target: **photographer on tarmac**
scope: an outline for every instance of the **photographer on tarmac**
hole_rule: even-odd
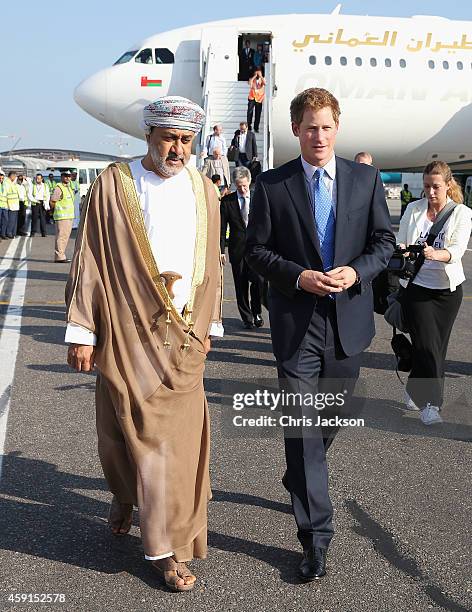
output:
[[[425,198],[410,203],[401,219],[397,240],[404,250],[406,245],[421,245],[423,263],[410,283],[403,278],[400,282],[405,289],[402,301],[404,316],[408,326],[413,349],[412,366],[407,385],[406,409],[421,410],[421,420],[426,425],[443,422],[439,412],[443,402],[444,372],[445,360],[451,331],[460,307],[463,295],[462,284],[465,279],[461,259],[467,247],[471,232],[471,210],[464,206],[461,189],[452,176],[451,170],[445,162],[436,161],[427,165],[423,173]],[[432,245],[426,244],[430,230],[444,209],[444,218],[447,213],[446,207],[452,208],[452,212],[435,239]]]

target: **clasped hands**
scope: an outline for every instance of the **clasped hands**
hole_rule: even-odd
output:
[[[356,270],[349,266],[340,266],[327,272],[323,272],[311,270],[304,270],[301,274],[299,280],[299,287],[305,291],[321,296],[325,296],[334,293],[339,293],[348,289],[356,282],[357,276]]]

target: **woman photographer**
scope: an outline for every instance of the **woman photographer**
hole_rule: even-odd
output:
[[[403,245],[424,244],[435,221],[448,202],[455,204],[452,213],[437,236],[432,246],[426,245],[423,250],[424,262],[412,282],[399,281],[406,288],[402,300],[403,312],[409,328],[413,348],[412,367],[407,385],[407,398],[406,409],[421,410],[421,421],[427,425],[442,422],[440,411],[443,402],[444,368],[449,339],[463,297],[462,284],[465,279],[461,259],[467,247],[471,232],[471,210],[464,206],[461,188],[452,176],[451,170],[445,162],[435,161],[426,166],[423,173],[425,198],[410,203],[401,219],[397,242]]]

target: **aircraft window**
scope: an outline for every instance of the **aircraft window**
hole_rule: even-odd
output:
[[[449,70],[449,62],[447,61],[443,61],[442,66],[443,64],[443,68],[447,70],[448,68]]]
[[[375,58],[371,58],[370,61],[370,65],[373,67],[377,66],[377,60]]]
[[[135,58],[135,62],[145,64],[151,64],[153,63],[152,50],[148,48],[146,49],[141,50]]]
[[[459,70],[463,70],[463,63],[460,61],[458,61],[457,64],[457,69]]]
[[[128,51],[123,54],[114,64],[115,65],[126,63],[128,62],[134,57],[138,50],[134,50],[132,51]]]
[[[391,59],[387,58],[385,60],[385,66],[387,67],[391,67],[392,64]]]
[[[89,171],[89,179],[91,183],[96,177],[96,173],[95,169],[89,168],[88,173]]]
[[[347,64],[347,58],[343,56],[341,57],[340,58],[340,64],[344,66],[348,65]]]
[[[435,68],[435,64],[434,60],[429,60],[428,63],[428,65],[430,69],[434,69]]]
[[[316,63],[316,57],[312,55],[309,58],[309,62],[311,65],[315,65]]]
[[[432,157],[432,159],[434,159],[438,158],[438,154],[433,154]]]
[[[358,57],[355,58],[355,63],[357,66],[361,66],[362,64],[362,58]]]
[[[399,64],[401,68],[405,68],[406,66],[406,61],[404,59],[400,59]]]
[[[332,63],[332,58],[329,56],[325,56],[325,64],[327,65],[331,65]]]
[[[79,184],[87,184],[87,171],[84,169],[79,169]]]
[[[169,49],[165,48],[159,48],[155,50],[155,58],[156,64],[173,64],[175,60],[174,59],[174,55]]]

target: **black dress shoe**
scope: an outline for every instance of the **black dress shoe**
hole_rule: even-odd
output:
[[[253,329],[254,327],[253,323],[248,321],[244,322],[243,321],[244,328],[247,329]]]
[[[303,581],[308,582],[319,579],[326,574],[326,561],[327,549],[318,547],[314,547],[305,550],[303,554],[303,559],[299,567],[298,576]]]
[[[261,315],[259,314],[258,314],[254,316],[254,323],[255,327],[259,328],[263,326],[264,325],[264,321]]]

